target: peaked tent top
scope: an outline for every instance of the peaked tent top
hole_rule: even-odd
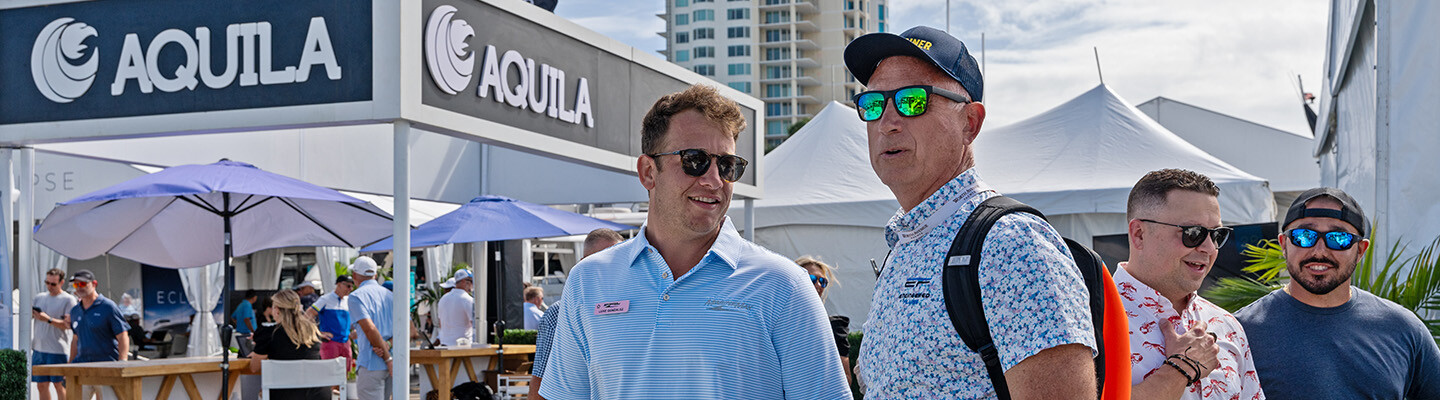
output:
[[[1201,150],[1153,121],[1103,84],[1071,100],[1033,117],[1005,126],[981,131],[976,141],[976,159],[983,179],[999,191],[1028,203],[1049,214],[1100,213],[1123,213],[1130,188],[1147,172],[1167,168],[1187,169],[1206,175],[1221,188],[1222,219],[1235,223],[1256,223],[1273,221],[1274,206],[1268,184],[1262,179],[1239,169]]]
[[[797,224],[882,226],[900,206],[892,193],[880,180],[870,165],[865,123],[859,120],[854,109],[833,100],[792,136],[765,156],[766,161],[761,172],[766,188],[765,197],[756,201],[756,228],[779,225]],[[737,218],[744,208],[731,207]]]

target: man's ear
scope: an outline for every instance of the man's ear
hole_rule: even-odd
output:
[[[1143,249],[1144,245],[1143,243],[1145,231],[1143,228],[1143,221],[1136,219],[1131,219],[1128,224],[1127,229],[1127,236],[1131,250],[1138,250]]]
[[[659,171],[658,165],[655,164],[655,159],[645,155],[640,155],[637,160],[637,174],[643,187],[648,190],[653,190],[655,186]]]
[[[978,137],[979,132],[983,124],[984,119],[986,115],[986,111],[984,105],[978,102],[974,102],[965,106],[964,110],[961,114],[965,121],[963,121],[967,129],[965,132],[965,140],[967,145],[973,144],[974,140]]]

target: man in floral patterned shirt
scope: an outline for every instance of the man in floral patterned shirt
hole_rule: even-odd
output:
[[[856,96],[862,121],[866,119],[871,165],[902,206],[888,224],[886,238],[892,250],[876,283],[857,370],[868,399],[996,398],[995,389],[978,354],[969,350],[953,327],[945,305],[942,278],[943,260],[961,225],[981,201],[999,195],[984,184],[974,166],[973,140],[977,137],[985,115],[982,99],[983,81],[974,59],[959,40],[930,27],[915,27],[902,34],[878,33],[862,36],[846,47],[845,64],[858,80],[873,90]],[[1095,344],[1086,288],[1062,238],[1041,217],[1016,212],[1000,219],[985,238],[978,273],[983,305],[1012,399],[1093,399],[1097,393],[1093,360]]]
[[[1188,170],[1166,169],[1148,173],[1137,182],[1129,195],[1127,210],[1130,261],[1120,263],[1113,275],[1128,316],[1132,367],[1132,397],[1138,399],[1244,399],[1263,399],[1248,341],[1241,326],[1234,316],[1196,294],[1231,231],[1222,225],[1216,185],[1206,176]]]

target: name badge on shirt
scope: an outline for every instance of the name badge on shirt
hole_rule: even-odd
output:
[[[604,315],[625,313],[628,312],[629,303],[628,299],[619,301],[604,302],[596,304],[595,308],[594,315]]]

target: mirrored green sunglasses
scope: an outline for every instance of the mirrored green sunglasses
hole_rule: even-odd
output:
[[[928,108],[930,97],[932,93],[962,104],[969,104],[971,100],[958,93],[928,85],[913,85],[887,91],[867,91],[857,94],[853,99],[857,107],[857,111],[862,121],[876,121],[882,116],[888,99],[894,99],[899,116],[912,117],[924,114]]]

